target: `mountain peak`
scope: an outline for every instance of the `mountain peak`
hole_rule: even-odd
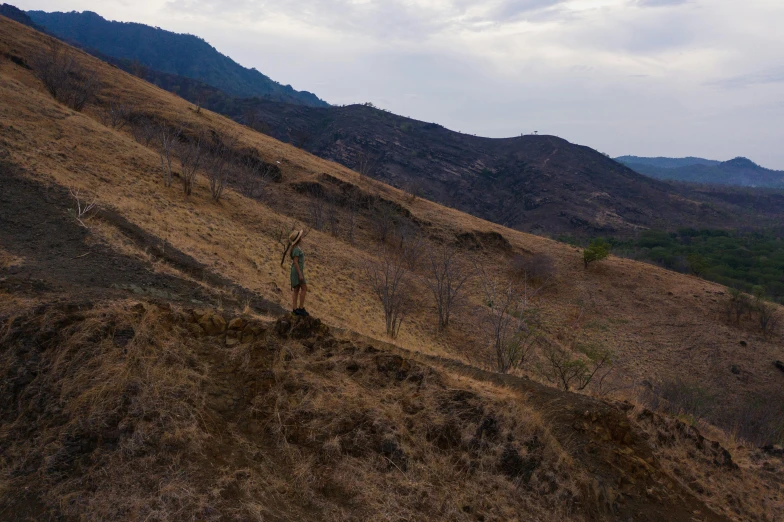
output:
[[[736,168],[753,169],[757,169],[762,168],[752,161],[747,158],[743,157],[737,157],[730,160],[722,163],[722,166],[726,166]]]

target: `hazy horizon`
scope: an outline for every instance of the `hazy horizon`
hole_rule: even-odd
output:
[[[143,23],[176,32],[197,35],[242,65],[255,68],[280,83],[312,92],[332,104],[369,102],[400,115],[438,123],[457,131],[491,137],[506,137],[529,133],[552,134],[614,156],[675,157],[694,156],[723,161],[742,155],[767,168],[784,170],[781,123],[784,119],[784,34],[776,27],[784,15],[784,3],[756,0],[741,3],[722,0],[529,0],[479,2],[475,0],[413,0],[396,5],[368,0],[283,0],[273,3],[251,0],[170,0],[166,2],[114,0],[17,0],[10,3],[24,10],[65,11],[94,11],[107,19]]]

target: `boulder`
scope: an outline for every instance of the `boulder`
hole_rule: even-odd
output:
[[[198,321],[198,323],[204,330],[207,335],[218,335],[222,333],[226,330],[226,321],[222,316],[213,311],[209,311],[201,316]]]
[[[240,317],[234,317],[228,324],[228,330],[236,330],[241,331],[247,326],[247,322],[244,318]]]

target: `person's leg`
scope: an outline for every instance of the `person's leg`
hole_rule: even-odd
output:
[[[299,302],[299,308],[304,309],[305,305],[305,300],[308,290],[307,285],[303,283],[303,284],[300,285]]]
[[[292,288],[292,311],[296,310],[297,308],[298,295],[300,291],[300,287],[294,287],[296,288]]]

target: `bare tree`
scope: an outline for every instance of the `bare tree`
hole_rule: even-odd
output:
[[[377,156],[367,151],[361,151],[357,156],[355,169],[359,174],[361,182],[365,182],[369,177],[374,177],[379,160]]]
[[[614,363],[614,355],[611,351],[592,347],[581,346],[573,342],[573,347],[577,347],[578,356],[574,356],[571,350],[555,344],[547,343],[544,350],[545,364],[539,369],[546,379],[567,391],[571,389],[583,390],[589,385],[598,373]]]
[[[534,283],[526,276],[521,283],[503,279],[485,266],[478,263],[476,267],[480,279],[485,299],[486,311],[486,321],[489,326],[489,340],[495,354],[497,371],[505,373],[514,368],[520,368],[526,365],[538,339],[538,311],[533,302],[548,282]]]
[[[91,202],[87,204],[87,200],[82,201],[83,195],[80,189],[69,188],[69,192],[76,205],[76,209],[73,209],[74,216],[77,221],[82,227],[87,228],[85,222],[90,215],[96,208],[97,200],[97,196],[93,198]]]
[[[260,197],[264,192],[266,188],[273,180],[273,166],[249,155],[245,155],[235,165],[235,173],[240,191],[246,197],[255,199]]]
[[[511,264],[511,270],[512,274],[516,279],[521,280],[527,278],[533,281],[545,281],[550,280],[555,277],[556,273],[555,264],[553,259],[550,255],[540,253],[532,255],[518,255],[513,258]]]
[[[104,125],[119,130],[121,129],[132,120],[132,116],[135,109],[135,105],[130,103],[126,103],[119,101],[111,100],[104,111],[99,112],[99,118]]]
[[[215,134],[209,157],[205,160],[205,169],[209,182],[210,189],[212,197],[216,202],[219,201],[225,188],[230,173],[233,166],[233,158],[238,138],[235,136],[223,136],[219,134]]]
[[[384,199],[378,194],[374,199],[371,208],[371,225],[375,233],[376,237],[380,242],[385,243],[397,226],[397,216],[394,208],[392,204]]]
[[[308,191],[310,196],[309,207],[310,221],[312,225],[316,230],[320,231],[324,228],[325,218],[324,189],[318,184],[314,184]]]
[[[462,291],[471,274],[466,265],[458,256],[457,250],[453,246],[444,244],[431,250],[427,265],[428,271],[424,281],[433,296],[438,316],[438,331],[443,331],[448,328],[451,314],[460,301]]]
[[[775,305],[766,301],[762,298],[758,296],[755,306],[757,312],[760,328],[764,336],[767,337],[777,329],[780,321],[781,317]]]
[[[87,103],[94,99],[100,88],[100,83],[97,73],[84,67],[74,56],[73,49],[52,38],[47,49],[37,56],[33,61],[33,68],[36,75],[42,82],[47,90],[55,99],[76,111],[81,111]]]
[[[338,226],[339,208],[337,195],[333,191],[328,191],[325,195],[326,199],[326,218],[329,225],[331,235],[336,238],[338,234]]]
[[[753,308],[753,304],[750,296],[747,294],[736,289],[730,289],[728,298],[725,302],[725,310],[730,321],[734,320],[739,325],[744,315],[752,313]]]
[[[424,238],[419,229],[411,226],[406,226],[406,223],[400,223],[393,231],[390,235],[395,237],[395,241],[399,246],[406,269],[412,272],[416,272],[419,268],[420,262],[427,247]]]
[[[166,187],[170,187],[172,182],[172,157],[182,129],[168,126],[165,122],[158,127],[158,138],[159,152],[164,178],[164,183]]]
[[[359,197],[354,193],[352,192],[348,195],[346,204],[347,214],[346,225],[347,233],[347,237],[350,244],[354,246],[355,240],[355,233],[357,224],[357,220],[360,207]]]
[[[186,139],[179,142],[177,148],[177,154],[180,162],[182,173],[181,177],[183,185],[183,189],[186,196],[191,195],[195,182],[198,170],[202,164],[204,153],[204,135],[200,131],[195,137]]]
[[[137,60],[133,60],[130,65],[130,72],[135,76],[144,80],[148,79],[147,78],[148,72],[148,67],[143,64]]]
[[[202,107],[207,100],[210,92],[203,88],[197,87],[193,96],[195,100],[197,106],[196,111],[197,114],[200,114]]]
[[[398,334],[402,323],[410,306],[410,282],[408,273],[405,269],[403,257],[399,248],[394,249],[384,245],[377,259],[368,263],[365,267],[364,272],[373,292],[381,302],[384,312],[387,335],[394,339]]]
[[[152,141],[156,138],[157,130],[153,121],[149,117],[141,116],[133,119],[131,126],[131,131],[134,138],[137,142],[145,146],[149,146]]]

